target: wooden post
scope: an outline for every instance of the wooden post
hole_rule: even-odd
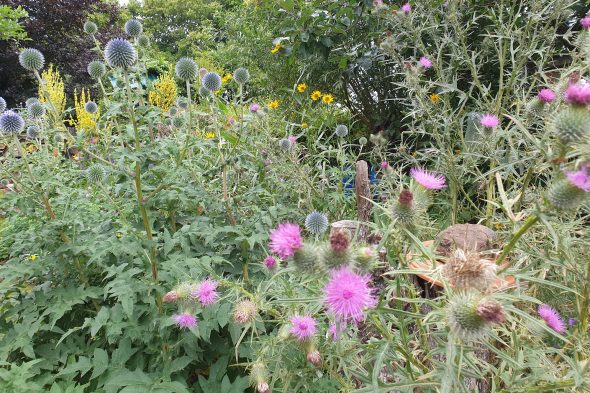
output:
[[[365,241],[368,235],[369,228],[367,224],[370,220],[371,216],[372,204],[371,190],[370,188],[368,164],[365,160],[356,161],[356,169],[355,184],[357,208],[357,213],[359,225],[358,237],[359,241]]]

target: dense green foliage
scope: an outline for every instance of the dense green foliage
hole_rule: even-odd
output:
[[[590,18],[580,23],[580,3],[566,0],[537,0],[528,2],[434,1],[400,4],[389,1],[150,1],[130,4],[123,14],[134,18],[136,37],[106,42],[113,36],[126,37],[116,5],[89,0],[78,6],[47,8],[31,0],[23,24],[32,41],[66,78],[67,88],[78,87],[73,105],[64,105],[58,73],[17,66],[18,54],[0,95],[11,94],[26,80],[37,97],[19,108],[14,95],[0,112],[0,186],[0,391],[19,393],[246,392],[582,392],[590,389],[590,235],[587,229],[590,185],[590,88],[587,84],[590,60]],[[446,255],[430,241],[450,224],[481,223],[498,235],[481,253],[452,242]],[[366,160],[371,180],[364,196],[355,196],[355,165]],[[64,20],[51,26],[49,15],[58,8]],[[344,219],[352,232],[329,228]],[[212,298],[202,293],[204,282],[215,287]],[[14,39],[3,50],[16,54]],[[356,222],[368,211],[368,222]]]

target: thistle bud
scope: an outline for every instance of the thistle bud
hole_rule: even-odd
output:
[[[411,191],[405,189],[401,191],[397,202],[394,206],[392,212],[393,216],[397,223],[403,226],[409,226],[413,225],[415,220],[414,205],[414,197]]]
[[[447,311],[447,319],[452,333],[465,341],[477,341],[485,338],[489,333],[491,325],[504,322],[506,318],[501,304],[488,300],[482,300],[475,292],[461,292],[451,299]]]
[[[317,248],[311,244],[304,243],[302,247],[296,250],[293,256],[293,262],[295,266],[303,271],[308,271],[313,269],[317,266],[319,257]]]
[[[256,317],[257,313],[257,307],[255,303],[250,300],[243,300],[235,305],[233,312],[233,318],[234,322],[244,325],[254,321]]]
[[[312,349],[307,352],[307,361],[315,366],[319,366],[321,363],[321,356],[320,352],[316,349]]]
[[[493,301],[485,300],[477,304],[476,311],[477,315],[486,321],[493,324],[501,324],[505,322],[506,318],[503,306],[499,303]]]
[[[548,191],[548,199],[552,205],[559,209],[569,210],[578,207],[587,197],[590,190],[590,177],[588,174],[588,165],[584,165],[576,172],[565,171],[566,178],[555,183]]]
[[[590,130],[590,112],[585,106],[570,106],[559,112],[553,120],[552,128],[557,136],[563,143],[567,143],[577,141],[587,135]]]
[[[167,303],[172,303],[177,301],[178,299],[178,295],[176,291],[172,290],[165,294],[162,300]]]
[[[266,393],[271,392],[267,381],[268,379],[268,372],[265,366],[262,362],[257,362],[252,365],[250,372],[250,381],[253,386],[256,386],[258,393]]]

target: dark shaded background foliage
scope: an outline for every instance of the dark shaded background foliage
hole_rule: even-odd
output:
[[[13,7],[21,6],[30,15],[21,22],[31,41],[0,41],[0,93],[6,100],[9,106],[18,105],[31,96],[36,95],[37,88],[32,76],[22,70],[18,62],[19,48],[30,46],[42,51],[48,64],[52,63],[57,66],[66,84],[66,95],[70,99],[74,88],[90,85],[90,79],[86,71],[87,64],[101,55],[92,51],[93,44],[91,37],[83,33],[83,24],[89,16],[101,26],[96,38],[104,42],[120,33],[120,29],[115,27],[121,10],[118,5],[100,0],[2,0],[3,4]]]

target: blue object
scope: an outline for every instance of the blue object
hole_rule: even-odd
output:
[[[342,180],[344,187],[344,192],[346,196],[350,196],[354,193],[355,187],[355,181],[356,173],[352,176],[344,176]],[[369,168],[369,175],[368,173],[369,181],[371,186],[376,185],[378,181],[377,177],[372,165]],[[344,166],[344,172],[349,171],[352,169],[351,165]],[[376,199],[378,195],[377,193],[372,197]]]

